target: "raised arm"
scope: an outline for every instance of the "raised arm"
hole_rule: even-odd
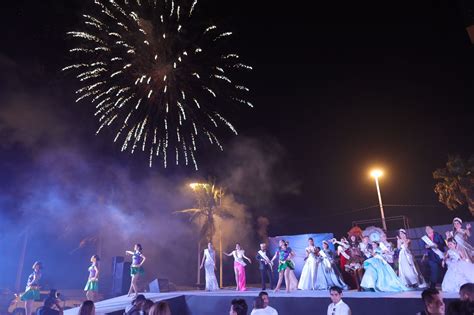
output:
[[[132,255],[135,253],[132,251],[128,251],[128,250],[124,252],[128,255]]]
[[[230,252],[232,253],[228,253],[224,252],[223,254],[227,256],[233,256],[234,251]]]

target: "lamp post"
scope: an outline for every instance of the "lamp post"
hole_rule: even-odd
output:
[[[386,222],[385,218],[382,200],[381,195],[378,178],[382,176],[383,174],[383,172],[381,170],[377,169],[373,170],[372,170],[370,174],[375,180],[378,196],[379,203],[382,221],[383,228],[386,232],[387,230]]]

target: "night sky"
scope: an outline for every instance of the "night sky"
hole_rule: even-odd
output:
[[[386,174],[381,180],[382,197],[385,204],[424,205],[428,207],[386,207],[386,216],[407,215],[412,226],[449,223],[453,216],[471,217],[465,208],[451,212],[439,203],[433,189],[432,171],[445,164],[449,154],[469,155],[474,153],[474,49],[465,30],[463,14],[454,1],[425,1],[344,4],[340,2],[331,4],[295,2],[253,1],[202,1],[212,17],[236,33],[232,44],[254,69],[248,80],[255,109],[242,108],[231,118],[240,133],[236,138],[224,133],[224,152],[220,153],[213,147],[205,148],[199,153],[200,171],[172,166],[166,170],[157,165],[150,169],[144,156],[121,153],[119,146],[112,143],[112,133],[95,134],[98,124],[92,115],[94,108],[85,102],[74,104],[76,83],[59,70],[69,63],[67,51],[70,46],[64,33],[77,27],[84,0],[11,1],[3,4],[0,26],[1,100],[26,95],[31,102],[37,96],[55,100],[54,105],[41,103],[23,105],[35,109],[24,116],[15,114],[15,109],[0,113],[0,158],[2,209],[15,223],[22,215],[16,190],[35,173],[34,160],[48,148],[59,149],[65,142],[71,150],[83,151],[97,168],[110,164],[134,174],[135,179],[152,174],[174,183],[191,179],[212,177],[231,188],[237,201],[245,206],[254,218],[263,215],[270,219],[269,235],[276,235],[311,232],[333,232],[340,236],[349,229],[353,220],[377,218],[379,213],[377,208],[355,211],[378,203],[374,182],[367,174],[372,166],[381,166]]]

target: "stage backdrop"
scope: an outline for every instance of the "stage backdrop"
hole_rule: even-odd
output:
[[[272,255],[274,255],[278,248],[278,244],[281,239],[284,239],[285,241],[289,241],[289,245],[297,256],[293,258],[295,265],[295,274],[299,279],[304,263],[304,259],[306,256],[305,249],[308,245],[308,238],[312,237],[316,246],[322,247],[322,241],[329,240],[333,238],[333,233],[320,233],[318,234],[309,234],[291,235],[283,236],[269,237],[269,250]],[[275,261],[275,266],[274,270],[275,274],[277,273],[278,257]],[[329,242],[330,249],[334,251],[333,243]]]

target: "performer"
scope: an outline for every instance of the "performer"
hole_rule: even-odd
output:
[[[247,257],[245,255],[245,251],[241,248],[239,243],[237,243],[235,249],[235,250],[228,254],[229,253],[223,253],[227,256],[233,256],[234,258],[234,269],[236,284],[236,291],[246,291],[246,279],[245,268],[246,264],[244,260],[245,258],[251,264],[251,260]]]
[[[337,249],[337,254],[339,257],[340,268],[342,272],[344,272],[346,263],[350,258],[349,253],[348,255],[348,250],[350,246],[349,243],[345,237],[341,237],[340,241],[337,241],[334,237],[331,241],[334,245],[338,244]]]
[[[319,251],[319,255],[321,258],[320,264],[322,268],[318,268],[318,272],[317,277],[318,279],[323,277],[326,283],[326,287],[323,289],[328,289],[334,286],[337,286],[347,291],[348,287],[343,280],[338,268],[335,266],[334,259],[334,253],[330,250],[329,245],[327,241],[322,241],[323,249]]]
[[[370,258],[371,256],[371,252],[372,248],[369,242],[369,237],[367,236],[363,236],[362,241],[359,245],[359,248],[362,254],[363,254],[363,258],[364,260]]]
[[[86,290],[86,296],[87,300],[94,301],[92,302],[96,301],[97,296],[99,289],[98,290],[99,268],[99,263],[100,259],[98,255],[93,255],[90,260],[92,265],[88,268],[89,274],[88,280],[84,289],[85,292]]]
[[[427,287],[423,277],[409,248],[411,240],[407,238],[407,233],[405,229],[400,229],[398,233],[397,240],[397,247],[399,250],[399,275],[400,279],[405,286],[415,288],[422,288]]]
[[[277,285],[274,292],[278,292],[282,283],[284,277],[285,281],[286,291],[288,294],[290,291],[290,281],[289,276],[290,270],[294,270],[294,265],[291,259],[291,251],[288,249],[287,244],[284,240],[279,240],[279,248],[276,252],[271,261],[273,262],[278,256],[279,260],[278,270],[279,276]]]
[[[426,226],[425,230],[426,234],[421,240],[422,244],[425,249],[422,261],[426,263],[429,270],[429,278],[430,288],[436,288],[436,284],[439,283],[441,278],[443,269],[442,264],[442,260],[444,257],[444,252],[446,248],[446,245],[442,237],[439,233],[435,232],[431,226]]]
[[[359,247],[360,239],[356,235],[352,234],[350,237],[348,244],[348,248],[345,253],[350,257],[346,261],[344,268],[346,274],[346,278],[344,278],[345,282],[350,284],[351,287],[360,290],[360,284],[362,277],[363,270],[362,265],[364,259]]]
[[[316,278],[317,262],[316,257],[317,257],[315,253],[316,249],[313,238],[310,237],[308,240],[308,247],[306,247],[305,252],[306,254],[305,263],[303,267],[298,286],[298,289],[303,290],[315,290]]]
[[[365,271],[360,285],[365,291],[388,292],[395,292],[406,291],[407,289],[402,283],[392,268],[384,258],[378,242],[373,242],[372,258],[365,260],[363,264]]]
[[[290,270],[289,273],[290,290],[293,291],[298,289],[298,280],[295,274],[294,270]],[[287,248],[290,252],[290,258],[293,265],[294,267],[295,265],[293,259],[296,255],[295,253],[290,246],[290,242],[286,240]]]
[[[474,263],[474,247],[467,241],[471,235],[471,225],[469,224],[466,225],[466,229],[463,229],[462,226],[463,221],[457,217],[453,219],[453,229],[452,233],[451,231],[446,232],[446,238],[450,238],[453,237],[456,241],[458,250],[463,253],[463,255],[469,259],[470,261]]]
[[[25,314],[30,315],[33,311],[33,302],[36,300],[40,300],[40,292],[39,287],[40,289],[39,281],[42,275],[41,272],[42,266],[42,262],[37,261],[32,265],[33,273],[29,275],[25,291],[20,297],[21,301],[25,301]]]
[[[448,250],[443,261],[443,265],[446,262],[448,269],[444,277],[442,284],[442,291],[450,292],[454,292],[458,293],[461,286],[466,283],[474,283],[474,265],[467,256],[464,256],[464,250],[459,250],[459,245],[453,237],[448,240]]]
[[[144,269],[142,266],[146,259],[146,258],[142,253],[142,248],[141,244],[134,244],[134,251],[126,251],[126,254],[132,255],[131,274],[131,283],[129,291],[127,296],[131,296],[133,290],[135,294],[135,298],[138,294],[138,282],[140,278],[144,273]]]
[[[205,249],[200,267],[201,269],[205,266],[205,279],[206,283],[205,288],[206,291],[214,291],[219,289],[219,287],[215,274],[216,265],[215,252],[213,248],[212,243],[209,242],[207,248]]]
[[[261,283],[262,291],[266,290],[266,279],[264,278],[268,277],[270,283],[270,287],[272,290],[274,289],[273,276],[272,272],[273,264],[269,257],[269,251],[267,250],[267,246],[265,243],[261,243],[260,246],[260,250],[257,252],[256,259],[259,263],[259,268],[261,276]]]
[[[381,237],[379,245],[380,245],[380,249],[382,250],[382,255],[385,260],[389,263],[392,268],[394,268],[394,255],[393,244],[387,240],[387,236],[384,232],[380,237]]]

